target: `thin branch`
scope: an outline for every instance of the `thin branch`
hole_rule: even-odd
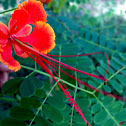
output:
[[[21,65],[22,68],[34,71],[40,74],[50,77],[50,75],[48,73],[37,70],[36,70],[33,68],[27,66]],[[63,82],[68,85],[76,89],[76,88],[77,87],[72,84],[62,79]],[[78,87],[77,89],[85,92],[89,94],[92,94],[92,92]],[[56,79],[60,79],[58,77],[54,76]]]
[[[56,86],[57,84],[56,82],[49,92],[44,100],[41,105],[36,112],[29,125],[30,126],[31,126],[34,121],[36,117],[42,109],[42,107],[51,93]]]
[[[71,117],[70,126],[72,126],[73,118],[74,108],[74,104],[72,107]],[[74,95],[74,100],[75,102],[77,90],[78,84],[77,80],[76,83],[76,87]],[[75,78],[77,78],[77,72],[75,72]]]
[[[93,95],[100,104],[108,114],[113,121],[118,125],[116,126],[120,126],[113,116],[112,116],[108,110],[101,101],[97,98],[95,94]]]
[[[9,13],[7,12],[13,11],[18,8],[13,8],[2,12],[0,12],[0,14]]]
[[[123,67],[111,76],[108,78],[108,82],[110,80],[123,70],[126,69],[126,66]],[[101,88],[104,84],[104,82],[100,84],[93,92],[93,95],[97,90],[97,89]]]

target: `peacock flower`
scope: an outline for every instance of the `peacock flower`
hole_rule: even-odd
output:
[[[8,65],[8,68],[15,71],[15,72],[19,70],[21,68],[19,62],[15,60],[12,56],[12,50],[11,45],[13,45],[16,55],[20,56],[18,57],[27,58],[28,56],[28,54],[21,48],[16,44],[15,38],[19,40],[24,41],[35,49],[39,51],[44,54],[45,54],[51,50],[55,47],[55,35],[53,30],[50,25],[46,23],[47,14],[46,13],[44,9],[42,4],[38,1],[33,0],[29,0],[23,3],[18,6],[18,9],[15,10],[8,24],[8,28],[5,24],[1,23],[0,24],[0,61],[5,64]],[[31,24],[34,25],[34,29],[33,30]]]
[[[48,24],[46,22],[47,15],[43,7],[43,5],[40,1],[32,0],[28,0],[28,1],[22,3],[22,4],[18,5],[18,9],[15,10],[8,24],[8,28],[5,24],[1,23],[0,24],[0,60],[3,64],[7,65],[9,69],[14,70],[15,72],[19,70],[21,68],[19,62],[15,60],[12,56],[12,49],[11,47],[13,46],[15,53],[20,57],[25,58],[30,57],[48,73],[57,83],[70,103],[74,108],[81,116],[84,120],[87,125],[91,125],[88,123],[79,107],[73,99],[68,91],[67,87],[65,85],[61,79],[53,68],[57,69],[71,78],[75,80],[89,88],[105,95],[109,95],[110,93],[105,92],[95,88],[80,80],[60,69],[60,68],[64,68],[94,77],[95,78],[105,81],[108,81],[105,78],[79,70],[68,65],[58,61],[52,58],[53,57],[68,57],[83,56],[97,54],[102,53],[104,52],[99,52],[88,54],[64,56],[52,55],[46,54],[49,52],[55,47],[55,34],[51,26]],[[60,84],[54,76],[50,70],[51,69],[58,76],[61,81],[63,85]],[[107,56],[108,66],[105,74],[107,73],[109,65],[109,60],[107,54],[103,53]],[[121,97],[114,95],[112,96],[116,98],[121,100]]]
[[[49,69],[44,63],[44,62],[50,65],[44,58],[39,55],[45,55],[52,50],[55,46],[55,34],[53,30],[50,25],[46,23],[47,14],[46,13],[40,1],[30,0],[27,1],[22,3],[23,4],[18,5],[18,9],[15,10],[8,24],[8,28],[5,24],[1,23],[0,24],[0,60],[3,64],[7,65],[9,69],[14,70],[15,72],[19,70],[21,68],[19,62],[15,60],[12,56],[12,50],[11,46],[15,47],[14,48],[15,53],[20,57],[25,58],[30,57],[35,61],[56,81],[67,98],[71,104],[72,105],[74,105],[75,110],[80,114],[86,123],[87,125],[88,123],[80,109],[73,99],[70,95],[67,89],[65,90],[62,85],[58,82]],[[31,23],[34,27],[34,29],[32,29]]]

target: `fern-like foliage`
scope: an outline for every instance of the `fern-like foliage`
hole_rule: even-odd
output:
[[[12,74],[15,78],[10,80],[3,85],[1,89],[0,98],[0,112],[1,110],[0,119],[0,126],[8,126],[8,124],[14,126],[67,126],[85,126],[85,123],[81,117],[70,105],[64,95],[59,89],[58,85],[50,77],[47,73],[41,69],[30,59],[22,59],[14,55],[14,57],[22,64],[22,68],[19,72]],[[48,17],[48,22],[53,28],[56,34],[56,48],[52,50],[50,54],[55,55],[69,55],[84,54],[96,52],[105,52],[108,54],[110,61],[110,67],[106,76],[108,80],[107,84],[97,79],[78,73],[67,70],[65,71],[68,73],[96,88],[125,98],[126,86],[126,44],[123,42],[116,42],[108,40],[108,37],[95,31],[91,28],[84,27],[82,26],[74,20],[64,16],[58,16],[49,12]],[[125,102],[117,100],[112,97],[103,95],[98,93],[94,90],[89,89],[76,81],[71,79],[62,73],[58,71],[57,72],[67,86],[69,90],[71,95],[77,103],[81,109],[85,117],[89,123],[93,126],[120,126],[120,123],[123,122],[122,126],[126,125],[125,121],[126,119],[126,109]],[[74,67],[81,70],[101,76],[104,76],[107,66],[107,60],[104,54],[99,54],[95,55],[90,56],[69,58],[62,57],[56,58],[58,60]],[[59,82],[62,81],[57,77],[56,77]]]

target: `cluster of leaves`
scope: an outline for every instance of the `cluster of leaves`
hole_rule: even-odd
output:
[[[2,0],[0,1],[0,5],[2,5],[5,10],[11,7],[12,8],[16,6],[16,0]]]
[[[30,125],[37,126],[81,126],[85,124],[80,115],[74,111],[74,110],[70,105],[62,92],[57,85],[50,77],[50,76],[37,66],[30,58],[24,59],[14,56],[22,65],[22,69],[18,72],[12,74],[15,78],[7,82],[2,86],[0,96],[0,113],[0,126],[8,126],[8,124],[14,126],[32,126]],[[72,55],[88,53],[97,52],[99,51],[107,53],[110,59],[110,68],[106,77],[109,81],[106,85],[102,81],[77,73],[66,70],[66,72],[84,81],[92,86],[110,93],[125,97],[126,87],[126,44],[123,42],[117,42],[108,40],[107,34],[104,34],[106,29],[96,30],[92,27],[87,26],[83,27],[73,19],[68,18],[67,16],[63,16],[52,13],[49,10],[48,15],[48,22],[53,28],[56,34],[56,46],[51,52],[51,54],[58,55]],[[119,126],[121,122],[126,120],[126,107],[125,103],[117,100],[109,96],[105,96],[98,93],[89,89],[66,76],[58,71],[57,72],[61,77],[63,81],[68,87],[71,95],[75,100],[81,109],[84,115],[87,120],[91,125],[104,126]],[[88,56],[84,57],[64,58],[55,58],[58,60],[72,66],[84,71],[103,76],[107,67],[107,62],[106,57],[102,54],[98,54],[96,55]],[[112,34],[111,28],[106,30],[111,38]],[[122,126],[126,126],[126,121],[122,125]],[[100,34],[103,32],[104,35]],[[62,81],[57,78],[60,82]],[[111,27],[114,29],[116,27]]]

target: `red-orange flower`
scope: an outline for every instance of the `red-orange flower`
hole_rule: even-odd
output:
[[[0,24],[0,61],[7,65],[8,65],[9,69],[16,71],[17,71],[21,68],[19,62],[15,60],[12,56],[12,52],[11,45],[13,45],[15,52],[17,55],[23,58],[27,58],[28,56],[28,54],[21,48],[16,44],[14,38],[24,41],[29,45],[30,45],[35,49],[45,54],[51,50],[55,47],[55,35],[53,30],[50,25],[46,23],[47,14],[46,13],[41,2],[33,0],[29,0],[25,2],[24,2],[17,7],[19,8],[15,10],[8,24],[8,28],[5,24],[1,23]],[[33,24],[34,26],[33,32],[32,30],[32,26],[29,24]]]
[[[16,54],[21,57],[24,58],[30,57],[42,67],[57,83],[70,103],[74,108],[82,117],[87,125],[90,125],[85,118],[82,112],[79,107],[70,95],[70,94],[67,89],[67,88],[60,77],[58,75],[53,68],[57,69],[71,78],[75,80],[89,88],[105,95],[107,95],[111,93],[104,92],[91,86],[80,80],[60,69],[56,66],[64,67],[63,68],[71,70],[85,74],[101,80],[107,81],[108,80],[103,77],[99,77],[99,76],[84,72],[85,71],[78,70],[68,65],[58,61],[48,56],[56,56],[54,55],[44,55],[46,54],[52,50],[55,46],[55,35],[53,30],[50,25],[46,23],[46,19],[47,15],[40,1],[31,0],[27,0],[29,1],[24,2],[17,7],[19,8],[15,10],[9,22],[8,27],[4,24],[0,22],[0,59],[4,64],[8,65],[9,69],[16,71],[20,70],[20,65],[18,61],[14,60],[12,56],[12,52],[11,45],[13,45]],[[60,84],[49,69],[48,67],[50,67],[55,74],[59,77],[62,82],[64,86],[64,87]],[[87,55],[98,54],[102,52],[98,52],[96,53],[88,54],[84,54]],[[113,95],[115,98],[120,99],[120,97]],[[109,65],[109,60],[107,55],[106,55],[108,62],[108,67]],[[34,29],[33,30],[30,24],[34,25]],[[108,69],[107,67],[107,70],[105,74],[107,73]],[[85,56],[83,55],[79,55],[80,56]],[[61,57],[65,57],[66,56],[61,56]],[[73,56],[77,56],[77,55],[73,55]]]
[[[0,59],[4,64],[8,65],[9,69],[16,71],[20,70],[20,65],[18,61],[14,60],[12,56],[12,52],[11,45],[13,45],[16,54],[21,57],[24,58],[30,57],[42,67],[57,83],[67,98],[71,105],[74,105],[74,109],[81,115],[87,125],[89,124],[85,118],[82,112],[79,107],[70,95],[64,83],[65,88],[60,84],[45,64],[47,64],[54,72],[58,76],[56,72],[50,67],[54,64],[50,64],[50,62],[42,57],[40,56],[45,56],[43,57],[47,58],[49,57],[46,55],[44,55],[55,47],[55,35],[53,30],[50,25],[46,23],[46,19],[47,15],[40,1],[31,0],[27,0],[29,1],[24,2],[17,7],[19,8],[15,10],[9,22],[8,27],[2,23],[0,23]],[[34,25],[34,28],[32,32],[32,27],[30,24]],[[59,78],[62,80],[60,77]]]

